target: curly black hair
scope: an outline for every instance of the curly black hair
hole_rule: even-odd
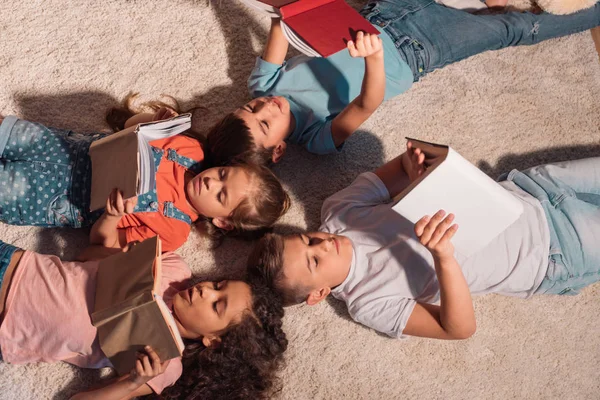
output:
[[[183,356],[183,374],[174,386],[167,388],[159,398],[165,399],[183,399],[188,400],[205,399],[218,400],[265,399],[279,387],[276,374],[283,363],[283,354],[287,348],[288,342],[282,327],[282,320],[284,312],[280,297],[276,295],[259,279],[251,277],[248,282],[252,290],[252,308],[243,317],[240,323],[231,326],[222,334],[220,343],[210,347],[205,347],[199,342],[188,343]]]

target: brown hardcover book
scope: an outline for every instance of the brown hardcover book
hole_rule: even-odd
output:
[[[98,269],[94,312],[91,316],[93,324],[97,329],[100,346],[120,375],[128,373],[135,365],[137,351],[142,351],[145,345],[151,345],[163,361],[182,356],[184,344],[171,313],[159,293],[161,274],[161,248],[160,239],[156,236],[136,245],[127,252],[116,254],[101,261]]]
[[[147,192],[154,186],[156,173],[152,149],[149,143],[154,140],[170,137],[183,132],[191,127],[191,114],[187,113],[165,120],[139,124],[113,134],[92,143],[89,152],[92,164],[91,192],[90,197],[90,212],[105,207],[108,197],[113,189],[117,188],[121,190],[125,199]]]

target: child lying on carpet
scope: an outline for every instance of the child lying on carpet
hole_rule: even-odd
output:
[[[145,355],[140,356],[130,374],[118,378],[103,387],[76,395],[73,399],[122,399],[156,393],[170,399],[202,398],[223,399],[239,398],[246,395],[250,398],[264,398],[270,388],[287,346],[287,340],[281,328],[283,313],[281,302],[263,283],[238,281],[202,282],[189,287],[191,272],[185,262],[175,253],[164,253],[162,261],[161,295],[172,309],[179,332],[186,342],[183,358],[173,359],[163,363],[151,348],[147,348]],[[90,315],[94,308],[96,277],[99,261],[67,262],[55,257],[22,250],[0,241],[0,349],[4,361],[10,363],[24,363],[65,361],[83,368],[100,368],[112,365],[100,349],[96,335],[96,328],[91,324]],[[95,248],[95,254],[102,252],[105,256],[117,250]]]
[[[213,127],[207,138],[209,145],[222,142],[237,143],[226,148],[263,162],[278,162],[285,153],[286,142],[300,144],[313,153],[322,154],[339,152],[348,138],[377,108],[382,101],[396,96],[408,90],[413,83],[434,70],[488,50],[495,50],[510,46],[535,44],[541,41],[589,29],[600,25],[600,4],[581,12],[566,16],[543,13],[538,15],[527,12],[510,12],[492,15],[476,15],[444,6],[429,0],[388,0],[369,2],[361,12],[381,33],[379,39],[358,33],[355,42],[348,42],[348,51],[341,51],[327,58],[312,58],[302,55],[285,60],[288,43],[282,32],[279,19],[273,19],[267,43],[262,56],[258,58],[248,81],[250,93],[254,99],[228,115]]]
[[[46,127],[41,124],[20,120],[12,115],[0,120],[0,220],[10,224],[20,225],[84,227],[94,224],[90,236],[91,243],[111,247],[121,247],[129,242],[161,235],[164,251],[172,251],[184,244],[194,223],[205,223],[208,231],[218,238],[224,235],[255,231],[272,225],[288,210],[289,198],[279,181],[269,169],[251,164],[240,163],[210,168],[203,164],[204,150],[199,140],[183,134],[150,142],[162,155],[157,171],[155,188],[135,198],[124,199],[117,189],[110,195],[103,213],[89,211],[91,175],[91,162],[88,153],[90,144],[105,134],[83,135],[66,130]],[[162,107],[154,114],[139,114],[132,117],[125,126],[171,118],[175,113]]]
[[[305,302],[316,305],[330,294],[345,302],[353,320],[396,338],[408,335],[445,339],[464,339],[472,335],[476,328],[471,294],[495,293],[526,298],[536,294],[577,294],[581,288],[600,280],[600,157],[539,166],[520,172],[514,169],[499,183],[522,203],[524,211],[518,219],[484,248],[467,258],[455,254],[451,239],[457,227],[452,225],[453,215],[441,211],[432,216],[425,216],[414,225],[392,210],[392,199],[424,171],[424,153],[408,144],[405,153],[371,173],[363,173],[348,187],[328,198],[323,204],[320,231],[291,236],[269,234],[259,241],[248,260],[250,273],[265,276],[287,305]]]

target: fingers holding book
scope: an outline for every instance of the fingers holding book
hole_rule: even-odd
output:
[[[442,259],[454,256],[454,247],[451,240],[458,229],[458,224],[453,224],[454,218],[454,214],[448,214],[443,210],[439,210],[433,217],[425,216],[415,223],[415,233],[421,244],[427,248],[435,258]]]
[[[110,216],[119,217],[124,216],[122,215],[133,213],[138,200],[137,196],[126,199],[123,199],[123,193],[118,189],[113,189],[108,198],[106,204],[105,212]]]
[[[159,121],[164,120],[175,117],[179,115],[176,111],[170,108],[164,107],[160,107],[154,114],[152,120],[153,121]]]
[[[141,385],[146,383],[155,377],[161,374],[166,370],[169,360],[161,363],[160,357],[158,355],[151,346],[145,346],[144,351],[138,353],[135,366],[130,373],[130,378],[135,384]]]
[[[359,31],[356,35],[356,40],[354,41],[351,40],[347,42],[347,47],[349,52],[352,57],[362,57],[366,58],[372,56],[382,56],[383,54],[382,40],[377,35],[373,34],[366,33]]]
[[[412,182],[422,175],[425,171],[427,167],[425,153],[419,148],[413,146],[412,142],[408,141],[406,147],[406,151],[402,157],[402,164],[405,171],[409,178],[410,182]]]

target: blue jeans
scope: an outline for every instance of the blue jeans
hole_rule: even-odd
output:
[[[87,152],[92,142],[106,135],[103,134],[87,135],[79,134],[66,130],[46,127],[40,124],[17,119],[13,116],[7,116],[0,126],[0,221],[16,225],[55,226],[68,226],[77,228],[93,224],[100,216],[101,212],[89,213],[89,200],[91,169],[91,162]]]
[[[12,258],[13,254],[19,249],[12,245],[5,243],[0,240],[0,287],[1,289],[4,277]]]
[[[488,50],[496,50],[510,46],[535,44],[545,40],[587,30],[600,25],[600,3],[589,9],[570,15],[562,16],[545,13],[537,14],[526,12],[510,12],[492,15],[477,15],[439,5],[432,0],[379,0],[367,4],[361,12],[370,22],[384,28],[395,42],[401,56],[412,69],[415,82],[429,72]]]
[[[515,170],[507,175],[510,180],[539,200],[545,211],[550,230],[550,248],[547,273],[536,293],[576,295],[581,288],[600,280],[600,157],[592,158],[538,166],[521,172]]]

